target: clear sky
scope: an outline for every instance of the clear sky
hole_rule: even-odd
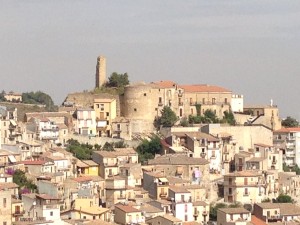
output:
[[[93,89],[95,85],[95,75],[96,59],[99,54],[107,57],[107,71],[108,75],[115,71],[121,73],[127,72],[131,82],[144,81],[172,80],[181,84],[213,84],[225,87],[237,94],[244,94],[245,104],[269,104],[271,99],[279,106],[281,118],[290,115],[300,119],[300,0],[193,0],[188,1],[176,0],[106,0],[49,0],[0,0],[0,66],[1,90],[21,92],[41,90],[49,94],[57,104],[61,104],[67,93]]]

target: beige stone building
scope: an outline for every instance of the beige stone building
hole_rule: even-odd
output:
[[[266,190],[264,185],[266,184],[264,178],[262,174],[256,171],[241,171],[237,172],[231,173],[224,175],[224,202],[240,202],[244,204],[251,204],[255,202],[261,202],[261,200],[265,198],[266,194]]]
[[[145,219],[143,215],[142,214],[141,210],[137,209],[137,208],[130,205],[122,204],[120,203],[115,205],[114,214],[115,214],[114,221],[119,224],[125,225],[126,224],[133,224],[144,223],[145,221]]]
[[[117,112],[116,99],[94,99],[94,107],[93,107],[95,111],[96,123],[97,136],[101,137],[104,136],[111,137],[112,135],[112,121],[116,118],[117,114]]]
[[[153,82],[149,84],[143,83],[139,83],[126,86],[124,95],[122,99],[121,109],[121,115],[131,120],[133,133],[141,133],[153,130],[153,122],[156,117],[160,115],[164,106],[169,106],[176,114],[180,118],[187,117],[190,115],[201,115],[208,109],[212,110],[219,118],[223,118],[223,113],[226,111],[230,112],[232,93],[231,91],[221,87],[210,85],[179,85],[172,81],[161,81],[159,82]]]
[[[12,219],[12,199],[10,190],[0,189],[0,220],[3,224],[10,225],[11,225]]]
[[[217,212],[217,225],[246,225],[250,223],[251,219],[251,212],[243,208],[219,208]]]
[[[5,101],[14,102],[22,102],[22,94],[18,93],[17,93],[10,91],[10,92],[4,95],[4,98],[7,100]]]

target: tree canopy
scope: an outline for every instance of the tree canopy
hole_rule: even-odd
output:
[[[18,169],[12,172],[13,176],[13,182],[17,184],[23,190],[24,188],[24,190],[28,189],[32,192],[37,192],[37,186],[30,180],[28,180],[26,176],[24,171]]]
[[[119,74],[115,72],[113,72],[109,78],[107,83],[106,84],[107,87],[114,87],[118,88],[123,87],[129,84],[128,74],[127,73],[121,74]]]
[[[299,125],[299,123],[296,119],[289,116],[286,118],[287,119],[282,120],[281,124],[283,125],[281,126],[288,127],[298,127]]]
[[[293,203],[294,201],[291,196],[283,194],[281,194],[276,198],[275,202],[278,203]]]
[[[164,127],[171,127],[177,122],[178,118],[176,115],[176,113],[168,106],[164,106],[162,110],[161,111],[161,116],[157,118],[156,119],[156,124],[158,125],[162,125]]]
[[[22,94],[22,101],[23,103],[32,104],[39,104],[46,105],[47,110],[52,111],[56,111],[57,107],[55,106],[53,101],[51,97],[47,94],[43,92],[39,91],[35,92],[27,92]]]
[[[161,146],[162,148],[160,141],[162,140],[157,135],[153,135],[148,141],[148,139],[144,139],[141,144],[137,147],[137,152],[139,156],[141,163],[143,163],[150,159],[153,159],[155,156],[155,154],[159,154],[161,150]]]

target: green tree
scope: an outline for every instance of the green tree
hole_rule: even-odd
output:
[[[118,88],[123,87],[129,84],[128,74],[127,73],[121,74],[119,74],[115,72],[113,72],[109,78],[108,82],[106,84],[107,87],[114,87]]]
[[[231,125],[235,125],[236,123],[234,116],[234,114],[230,111],[231,112],[225,111],[224,112],[224,116],[221,122],[223,123],[227,123]]]
[[[39,104],[46,105],[47,110],[52,111],[57,111],[57,106],[55,106],[53,101],[51,97],[47,94],[43,92],[39,91],[35,92],[27,92],[22,94],[22,101],[23,103],[32,104]]]
[[[184,127],[188,127],[190,124],[189,125],[189,120],[185,117],[183,117],[180,122],[180,125]]]
[[[28,180],[24,171],[17,169],[19,170],[14,171],[13,174],[13,182],[20,186],[18,187],[21,188],[27,188],[31,190],[31,192],[37,192],[37,186],[30,180]]]
[[[159,125],[162,125],[164,127],[171,127],[177,122],[178,118],[175,113],[170,107],[166,106],[165,105],[161,111],[161,116],[156,119],[159,121],[157,121]]]
[[[94,150],[94,146],[87,144],[80,144],[78,141],[73,139],[70,139],[66,142],[68,143],[67,150],[68,151],[74,154],[74,156],[81,160],[90,160],[92,155],[92,153]]]
[[[281,124],[283,125],[281,126],[288,127],[298,127],[299,125],[299,123],[296,119],[289,116],[286,118],[287,119],[282,120]]]
[[[114,151],[114,144],[112,143],[106,142],[103,147],[102,149],[105,151]]]
[[[217,117],[215,112],[210,109],[207,109],[204,113],[205,122],[208,123],[218,123],[219,121]]]
[[[227,208],[227,205],[223,203],[218,203],[214,205],[209,206],[211,207],[210,208],[209,216],[212,221],[217,221],[217,213],[218,209],[223,208]]]
[[[291,196],[287,195],[281,193],[276,199],[275,202],[278,203],[293,203],[294,201]]]
[[[155,155],[160,153],[162,147],[161,144],[161,139],[157,135],[153,135],[148,141],[148,139],[144,139],[140,145],[136,149],[140,159],[141,163],[143,163],[150,159],[153,159]]]
[[[3,90],[0,94],[0,101],[6,101],[5,96],[4,98],[5,94],[5,91]]]

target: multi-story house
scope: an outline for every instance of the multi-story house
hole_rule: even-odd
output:
[[[273,130],[276,130],[281,129],[281,120],[279,116],[279,110],[277,106],[273,104],[272,99],[270,105],[266,105],[260,106],[261,105],[248,106],[244,106],[244,113],[248,113],[252,117],[247,121],[243,121],[253,125],[259,124],[262,124],[269,128]]]
[[[157,216],[156,217],[146,220],[146,223],[150,225],[162,225],[160,224],[169,225],[181,225],[183,224],[182,220],[181,220],[177,218],[172,215],[171,215],[165,214],[167,215]]]
[[[13,151],[3,150],[0,149],[0,173],[5,173],[9,168],[13,169],[17,167],[18,167],[17,162],[21,161],[20,160],[20,154],[12,152]]]
[[[126,225],[127,224],[135,224],[144,223],[145,221],[145,219],[143,215],[142,216],[142,211],[133,206],[120,203],[115,205],[114,214],[115,214],[114,219],[114,221],[118,224]]]
[[[258,218],[261,220],[267,222],[265,223],[285,222],[293,221],[295,219],[299,220],[300,214],[300,207],[293,203],[261,203],[257,204],[254,204],[253,214]]]
[[[17,141],[21,139],[21,132],[20,128],[17,123],[17,109],[15,108],[11,108],[4,106],[0,106],[0,129],[1,133],[0,138],[1,143],[13,144]]]
[[[209,204],[203,201],[196,201],[194,202],[193,203],[193,213],[194,221],[205,224],[206,223],[209,221],[209,212],[210,208]]]
[[[117,114],[117,108],[116,99],[94,99],[94,107],[96,119],[96,123],[97,135],[100,137],[104,136],[111,137],[112,135],[112,121],[116,118]]]
[[[79,198],[74,200],[72,208],[61,213],[61,215],[62,219],[83,220],[90,220],[92,221],[100,219],[103,221],[110,221],[111,217],[111,214],[109,209],[108,208],[100,207],[96,205],[92,198]]]
[[[58,142],[59,132],[59,128],[55,122],[50,120],[47,118],[41,118],[36,121],[38,127],[37,132],[38,139],[45,141],[49,141],[48,140],[52,141],[56,143]]]
[[[91,108],[79,108],[75,111],[74,116],[74,130],[77,134],[82,135],[89,136],[87,135],[94,136],[96,135],[96,123],[95,110]]]
[[[243,208],[219,208],[217,212],[217,225],[245,225],[249,224],[250,221],[251,223],[251,212]]]
[[[297,164],[299,167],[300,165],[300,128],[296,127],[294,128],[284,128],[274,131],[273,142],[276,147],[284,150],[283,159],[284,163],[287,165],[292,167]]]
[[[200,132],[173,132],[172,135],[166,138],[163,143],[164,153],[186,153],[188,156],[196,158],[204,158],[210,162],[210,170],[216,172],[220,172],[221,168],[221,160],[220,139],[208,134]]]
[[[174,216],[179,219],[186,222],[190,221],[194,221],[193,212],[193,206],[191,193],[186,189],[184,187],[176,186],[172,186],[170,187],[169,188],[169,198],[171,199],[172,203],[172,211]]]
[[[111,207],[115,204],[119,202],[124,202],[128,200],[129,199],[134,199],[134,188],[132,187],[126,186],[126,182],[125,178],[118,176],[112,176],[114,177],[109,177],[109,178],[105,180],[105,184],[106,202],[106,207]]]
[[[11,192],[8,190],[2,189],[0,186],[0,221],[5,225],[11,225],[12,217],[12,199]]]
[[[159,172],[151,172],[143,171],[143,188],[148,191],[149,195],[152,199],[167,199],[168,197],[169,182],[165,175],[163,173]]]
[[[166,176],[171,176],[180,177],[184,179],[190,180],[194,184],[201,184],[201,181],[205,181],[209,180],[209,163],[206,159],[200,158],[195,158],[189,157],[185,154],[165,154],[167,155],[157,156],[155,158],[148,161],[148,167],[154,171],[163,173]]]
[[[23,218],[20,218],[20,221],[26,221],[26,219],[29,223],[31,221],[40,222],[44,223],[47,222],[47,224],[63,224],[63,222],[60,217],[60,199],[46,194],[23,194],[22,196],[22,200],[24,204],[25,213]]]
[[[238,201],[244,204],[247,203],[251,204],[255,202],[261,202],[261,200],[266,198],[266,181],[264,177],[261,173],[254,171],[241,171],[237,172],[231,173],[224,175],[224,202],[234,202]]]
[[[94,151],[92,156],[92,160],[95,162],[100,165],[99,175],[105,179],[112,176],[117,175],[120,173],[120,167],[125,165],[129,163],[130,164],[138,164],[138,155],[136,151],[132,148],[115,148],[115,151]]]
[[[124,117],[116,117],[112,122],[112,137],[114,138],[118,138],[126,140],[132,140],[132,135],[131,124],[130,120]]]
[[[300,196],[300,176],[295,174],[297,173],[295,172],[279,172],[278,175],[279,193],[283,193],[289,195],[293,198],[296,198]]]
[[[5,94],[4,97],[6,100],[6,101],[13,102],[22,102],[22,94],[11,91],[10,92]]]

